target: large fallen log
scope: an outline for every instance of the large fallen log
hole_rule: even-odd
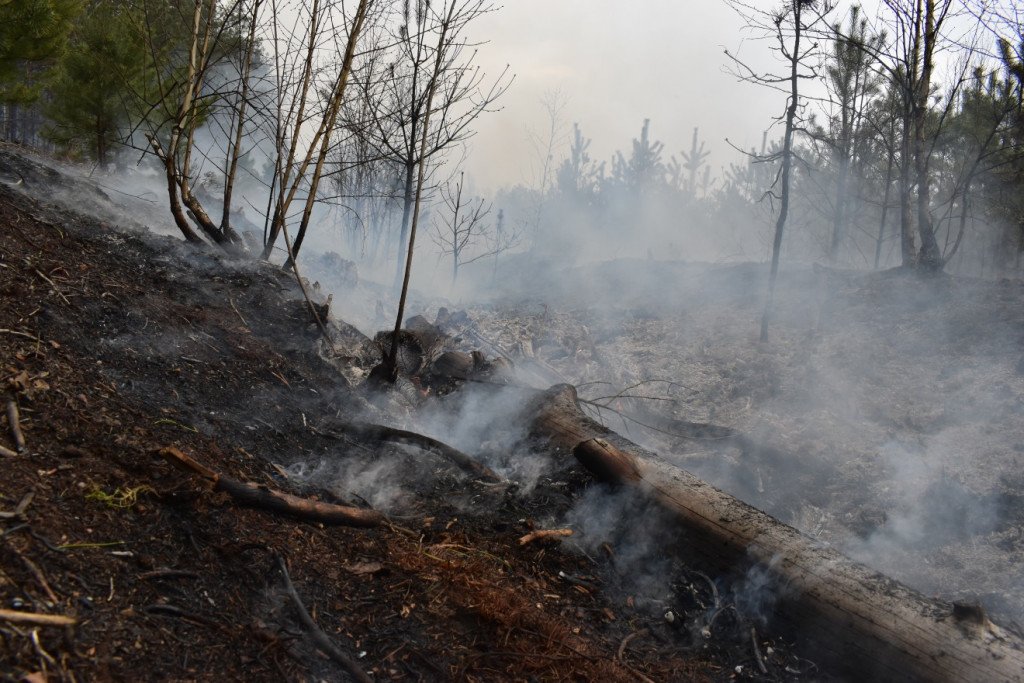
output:
[[[780,595],[771,618],[778,627],[798,633],[803,643],[812,648],[816,659],[828,662],[858,680],[995,681],[1024,681],[1024,641],[992,624],[980,609],[929,598],[826,547],[789,526],[727,494],[603,427],[581,411],[574,387],[561,384],[541,394],[528,409],[533,435],[547,440],[560,452],[572,453],[586,469],[603,481],[630,486],[657,503],[680,522],[689,544],[687,552],[707,564],[731,571],[758,564],[774,581]]]

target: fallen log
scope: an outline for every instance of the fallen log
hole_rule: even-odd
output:
[[[773,579],[779,599],[771,619],[777,627],[796,633],[817,658],[860,680],[943,680],[1024,681],[1024,641],[994,625],[979,611],[927,597],[824,546],[787,525],[725,493],[600,425],[581,411],[574,387],[560,384],[541,394],[527,409],[533,435],[546,440],[560,452],[571,453],[589,471],[603,481],[632,487],[678,519],[688,542],[687,552],[705,564],[732,571],[755,565]]]
[[[256,483],[240,481],[213,471],[186,455],[176,448],[168,447],[160,450],[160,455],[170,462],[212,482],[215,491],[223,491],[239,504],[330,525],[341,525],[357,527],[370,527],[380,525],[385,519],[382,514],[374,510],[339,505],[306,499],[279,491]]]

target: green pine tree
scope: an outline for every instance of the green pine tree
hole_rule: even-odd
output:
[[[141,117],[144,107],[139,95],[145,92],[153,71],[149,67],[148,52],[131,16],[132,10],[119,0],[97,0],[85,11],[73,32],[57,78],[51,89],[51,99],[44,111],[51,122],[44,132],[45,136],[66,150],[82,153],[104,165],[110,160],[111,152],[126,138],[131,126]]]
[[[0,5],[0,102],[23,104],[30,103],[37,99],[51,69],[63,53],[74,20],[81,10],[80,0],[1,0]]]

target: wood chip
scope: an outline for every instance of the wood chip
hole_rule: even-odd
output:
[[[534,531],[523,536],[518,541],[521,546],[526,545],[537,540],[566,537],[570,536],[574,533],[572,529],[565,528],[563,529],[539,530]]]

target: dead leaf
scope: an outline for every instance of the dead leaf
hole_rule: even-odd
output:
[[[30,379],[27,371],[23,370],[22,371],[8,380],[9,385],[12,390],[17,393],[26,392],[30,389]]]
[[[364,575],[371,575],[376,573],[382,571],[384,567],[380,562],[358,562],[342,566],[345,570],[357,576]]]

